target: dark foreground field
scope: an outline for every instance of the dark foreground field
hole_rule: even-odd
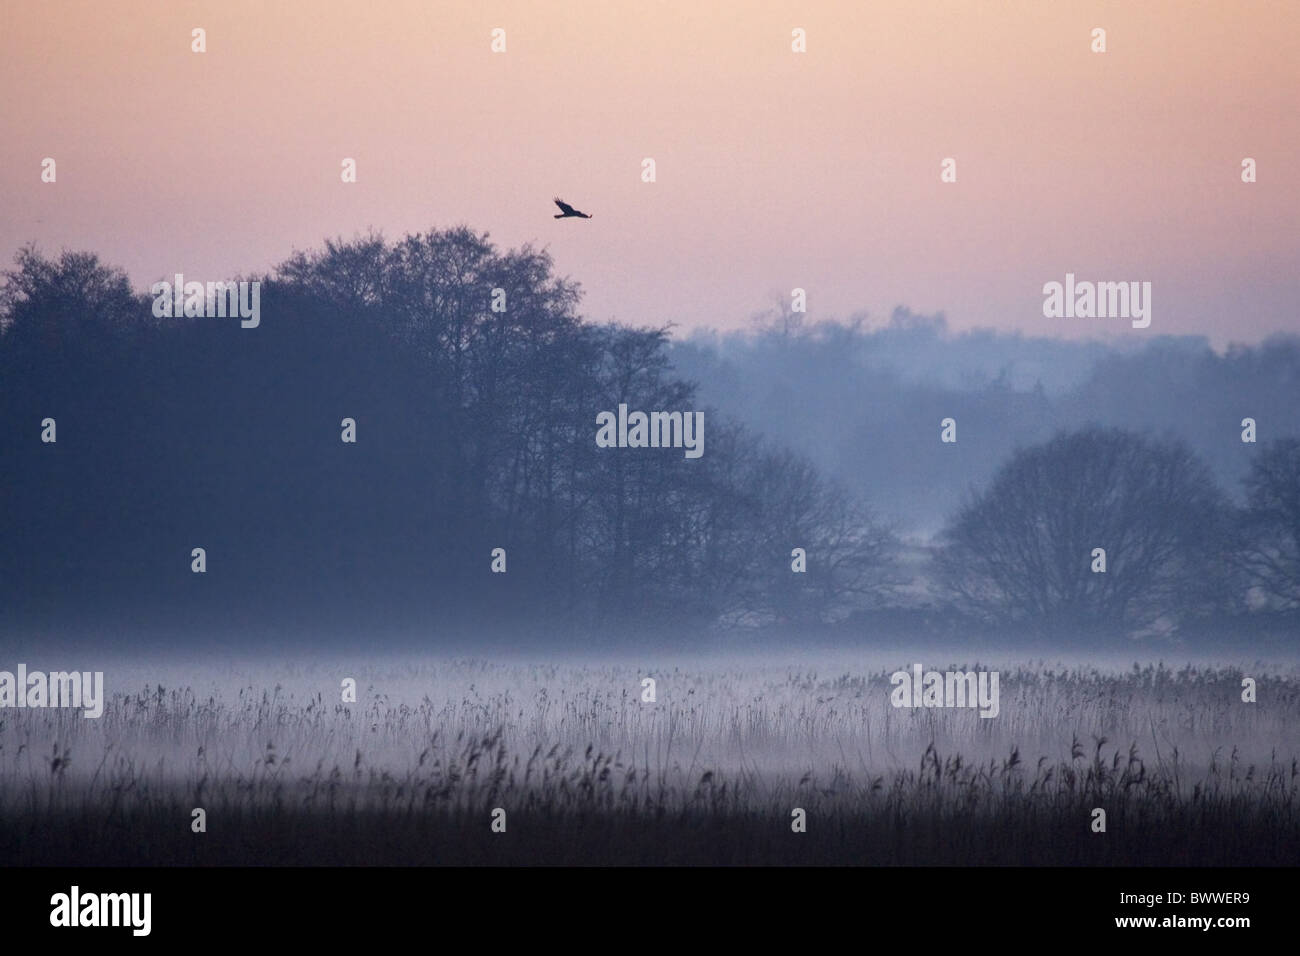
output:
[[[340,817],[279,811],[231,821],[223,832],[193,839],[172,835],[148,818],[5,822],[6,843],[0,850],[8,866],[437,865],[535,866],[586,865],[794,865],[1293,866],[1300,857],[1300,839],[1263,824],[1218,818],[1222,826],[1208,833],[1209,815],[1193,814],[1153,832],[1093,837],[1079,833],[1078,818],[1060,814],[1027,820],[1009,816],[966,821],[925,816],[899,828],[888,819],[848,815],[812,825],[808,833],[795,836],[780,821],[751,814],[644,817],[594,815],[559,821],[542,813],[510,819],[517,832],[490,836],[481,821],[455,816],[394,818],[372,813]]]
[[[976,865],[1220,866],[1291,865],[1300,859],[1295,767],[1227,768],[1194,788],[1190,801],[1174,798],[1171,781],[1149,774],[1136,752],[1102,759],[1100,747],[1090,758],[1028,772],[1012,759],[979,768],[927,752],[918,771],[862,782],[844,778],[790,785],[781,807],[753,810],[744,782],[727,782],[706,770],[691,793],[665,789],[601,754],[573,760],[555,755],[545,766],[546,782],[524,789],[490,738],[466,745],[464,766],[445,778],[434,775],[360,785],[340,778],[267,785],[236,804],[207,801],[207,832],[191,832],[191,802],[175,798],[123,799],[134,806],[10,812],[0,822],[0,856],[10,865]],[[1092,831],[1093,809],[1106,809],[1106,832]],[[492,831],[492,810],[505,809],[505,832]],[[806,832],[791,828],[796,806],[806,812]]]

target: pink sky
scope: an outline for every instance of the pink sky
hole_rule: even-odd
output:
[[[1299,329],[1300,2],[1011,2],[1007,0],[851,2],[346,2],[5,2],[0,12],[0,254],[5,259],[32,240],[46,253],[85,248],[126,269],[139,288],[178,271],[206,281],[269,268],[296,250],[379,228],[387,237],[466,223],[508,247],[528,242],[551,249],[558,271],[582,282],[590,319],[734,328],[796,286],[807,289],[810,320],[866,311],[883,321],[895,304],[947,315],[951,324],[1071,336],[1208,334],[1217,344]],[[1153,324],[1143,332],[1118,319],[1044,319],[1042,285],[1070,271],[1080,279],[1152,281]],[[554,194],[595,215],[591,221],[554,221]],[[358,183],[340,182],[342,158],[357,159]],[[1256,158],[1259,182],[1240,182],[1240,161]],[[57,159],[58,183],[40,182],[43,157]],[[953,156],[959,182],[940,183],[940,161]],[[1090,52],[1090,31],[1106,28],[1108,53]],[[190,52],[190,30],[207,29],[207,53]],[[490,52],[491,28],[507,30],[507,53]],[[808,53],[790,52],[792,28],[807,30]],[[656,159],[658,182],[640,182],[642,158]]]

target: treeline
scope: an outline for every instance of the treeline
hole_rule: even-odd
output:
[[[907,530],[928,536],[938,533],[971,485],[984,486],[1017,448],[1092,424],[1180,437],[1211,469],[1216,479],[1238,503],[1256,451],[1271,439],[1300,437],[1300,336],[1281,336],[1216,352],[1204,338],[1133,334],[1109,343],[1036,337],[1014,332],[949,330],[942,317],[918,316],[900,308],[883,324],[866,321],[798,323],[791,317],[725,335],[698,333],[674,344],[670,355],[678,371],[701,384],[702,399],[808,457],[831,478],[878,503],[883,516],[897,519]],[[944,417],[957,418],[959,442],[948,446],[931,440]],[[1241,443],[1242,418],[1256,420],[1259,445]]]
[[[892,542],[889,535],[807,463],[699,404],[694,386],[673,375],[666,331],[584,323],[577,315],[578,286],[555,275],[549,255],[531,248],[501,252],[484,236],[463,228],[387,241],[369,237],[294,256],[260,281],[260,323],[244,329],[238,318],[155,317],[153,295],[133,292],[124,274],[91,255],[20,253],[0,298],[0,489],[0,602],[15,620],[121,629],[205,626],[235,634],[324,628],[358,635],[411,628],[455,638],[514,624],[616,637],[646,626],[671,632],[711,622],[840,616],[877,585]],[[705,411],[704,456],[689,460],[680,448],[597,448],[596,415],[622,404],[633,410]],[[817,556],[803,576],[789,571],[794,544]],[[194,548],[204,548],[205,573],[193,573]],[[493,573],[492,553],[503,548],[506,573]],[[355,443],[343,442],[344,418],[355,421]]]
[[[705,626],[838,630],[851,640],[894,637],[1170,635],[1268,629],[1295,634],[1300,606],[1300,439],[1254,444],[1242,494],[1233,498],[1182,438],[1086,424],[1010,451],[924,546],[906,546],[860,500],[810,461],[701,402],[700,387],[678,374],[666,330],[590,324],[578,317],[579,287],[555,274],[548,254],[528,247],[505,251],[464,227],[387,242],[373,236],[298,254],[260,278],[259,325],[243,329],[238,318],[155,316],[153,294],[133,291],[124,274],[88,254],[20,253],[0,292],[0,606],[7,627],[95,629],[103,633],[329,634],[364,646],[398,633],[469,644],[495,634],[616,641],[651,631],[693,641]],[[933,472],[911,492],[923,496],[980,444],[979,408],[945,402],[887,463],[906,471],[927,460]],[[704,455],[689,459],[680,448],[598,448],[597,415],[618,409],[704,412]],[[823,439],[862,453],[860,438],[832,416]],[[937,422],[950,414],[965,428],[956,446],[940,443]],[[845,366],[843,387],[870,390],[875,371]],[[829,387],[810,364],[809,389]]]
[[[1277,439],[1259,447],[1245,483],[1244,506],[1233,505],[1205,464],[1182,439],[1144,435],[1115,428],[1089,426],[1016,451],[987,486],[961,507],[942,533],[932,559],[938,599],[967,620],[996,629],[1060,640],[1081,634],[1095,636],[1190,636],[1229,646],[1246,632],[1268,631],[1294,642],[1300,627],[1300,439]]]

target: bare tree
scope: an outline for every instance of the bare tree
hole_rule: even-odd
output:
[[[1230,550],[1229,508],[1207,469],[1182,442],[1149,438],[1116,429],[1088,428],[1058,435],[1045,444],[1017,451],[995,476],[990,487],[963,507],[947,527],[935,562],[941,578],[965,609],[994,622],[1020,622],[1051,631],[1171,629],[1188,615],[1225,601]],[[1106,572],[1093,571],[1098,547],[1105,551]]]
[[[838,485],[823,478],[809,461],[785,449],[758,452],[741,486],[751,501],[753,520],[744,549],[752,558],[752,569],[738,596],[750,611],[786,624],[834,623],[847,617],[851,612],[871,606],[893,582],[889,574],[897,545],[893,532]],[[792,568],[794,548],[803,549],[804,570],[797,572]]]
[[[1300,610],[1300,439],[1288,438],[1270,442],[1261,449],[1246,479],[1248,544],[1243,550],[1243,563],[1248,579],[1273,609],[1283,611]]]

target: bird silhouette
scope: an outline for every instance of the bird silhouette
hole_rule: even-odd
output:
[[[562,212],[553,218],[584,218],[589,219],[593,217],[575,209],[567,203],[557,197],[553,200]]]

